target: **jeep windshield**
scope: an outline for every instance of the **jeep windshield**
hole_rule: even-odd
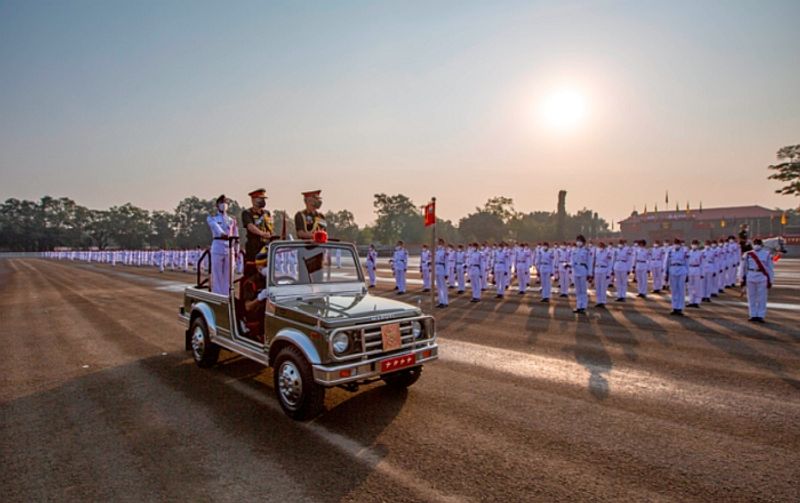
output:
[[[291,285],[312,285],[363,282],[363,274],[353,246],[348,244],[331,243],[321,244],[312,242],[298,241],[290,243],[276,245],[271,257],[272,262],[270,284],[274,286]]]

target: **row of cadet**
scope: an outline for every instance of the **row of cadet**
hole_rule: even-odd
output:
[[[594,283],[597,308],[605,308],[608,289],[613,285],[617,302],[626,302],[629,278],[632,274],[640,299],[669,288],[673,315],[683,316],[688,293],[688,307],[699,308],[701,302],[709,303],[726,289],[735,287],[738,282],[747,287],[750,321],[763,322],[766,314],[767,289],[771,287],[774,273],[771,253],[759,238],[753,241],[753,249],[742,254],[741,245],[732,238],[718,242],[710,240],[703,245],[695,239],[688,248],[679,238],[671,244],[656,242],[649,248],[645,240],[635,241],[631,247],[622,239],[613,247],[601,242],[596,245],[587,245],[584,236],[578,236],[574,244],[560,243],[552,247],[546,242],[531,248],[525,243],[511,246],[504,243],[494,245],[474,243],[454,246],[439,240],[436,250],[430,251],[424,244],[420,253],[420,272],[424,292],[431,291],[431,276],[436,276],[438,308],[446,308],[449,302],[449,289],[457,289],[458,294],[465,293],[467,280],[472,290],[472,302],[480,302],[482,292],[494,285],[497,298],[504,298],[515,277],[519,295],[524,295],[529,287],[532,268],[541,287],[541,302],[550,303],[552,283],[556,283],[560,297],[568,297],[570,286],[574,287],[576,302],[575,313],[585,313],[588,306],[588,283]],[[401,240],[397,245],[390,261],[398,296],[407,292],[408,253]],[[372,247],[366,259],[370,286],[375,286],[376,255]]]

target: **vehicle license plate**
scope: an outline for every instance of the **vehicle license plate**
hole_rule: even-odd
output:
[[[395,323],[396,324],[389,324],[381,326],[381,331],[383,351],[389,351],[399,349],[402,344],[400,325]]]
[[[412,366],[416,363],[416,359],[415,354],[400,356],[391,358],[381,361],[381,372],[386,372],[400,369]]]

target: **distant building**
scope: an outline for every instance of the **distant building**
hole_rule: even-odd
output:
[[[686,240],[696,239],[701,240],[725,238],[730,235],[737,235],[741,224],[749,224],[751,237],[763,237],[779,235],[784,231],[781,221],[782,212],[768,209],[760,206],[740,206],[736,207],[709,208],[674,211],[664,211],[641,213],[634,212],[630,217],[619,222],[622,238],[629,240],[638,239],[645,239],[651,242],[655,240],[671,240],[677,237]]]

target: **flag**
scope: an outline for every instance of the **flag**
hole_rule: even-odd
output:
[[[432,201],[424,207],[424,225],[427,227],[431,225],[435,224],[436,220],[435,211],[435,202]]]
[[[669,205],[669,198],[668,189],[666,192],[665,200],[665,204]]]
[[[781,214],[781,219],[780,221],[781,225],[787,225],[787,216],[785,212]]]

